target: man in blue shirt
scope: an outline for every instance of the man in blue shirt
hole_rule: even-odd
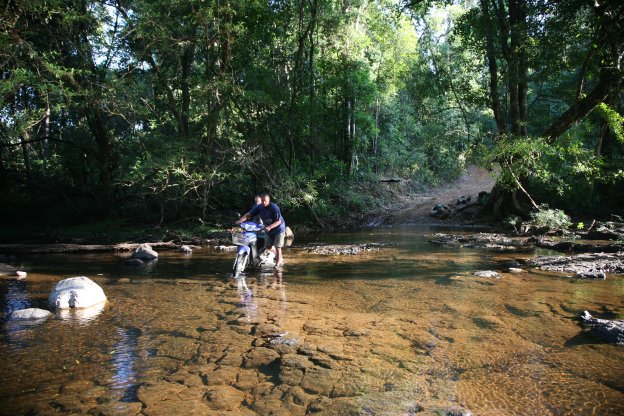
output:
[[[265,227],[266,237],[264,246],[268,249],[275,247],[276,257],[276,268],[283,266],[282,254],[282,250],[285,240],[285,234],[286,226],[285,221],[281,214],[280,208],[275,203],[271,203],[269,194],[265,192],[260,194],[261,204],[256,205],[248,212],[241,217],[236,223],[239,224],[254,216],[259,215]]]

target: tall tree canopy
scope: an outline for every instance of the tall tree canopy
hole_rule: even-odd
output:
[[[8,0],[1,11],[0,193],[5,196],[4,219],[21,215],[72,220],[112,214],[158,223],[189,218],[209,221],[213,210],[246,207],[251,194],[268,188],[294,217],[317,220],[371,205],[371,187],[380,177],[399,176],[428,184],[455,177],[468,162],[484,155],[508,165],[510,174],[500,180],[512,188],[529,183],[531,194],[542,202],[590,210],[597,203],[613,204],[622,196],[622,103],[623,7],[620,2],[572,0],[553,2],[521,0],[481,0],[472,2],[383,0],[206,1],[82,0]],[[575,194],[587,191],[602,197],[576,204]]]

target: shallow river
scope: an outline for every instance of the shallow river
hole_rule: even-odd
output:
[[[162,251],[157,262],[142,268],[123,266],[123,254],[23,255],[17,261],[30,274],[22,281],[0,278],[0,312],[2,328],[0,343],[0,415],[90,414],[95,415],[242,415],[301,415],[308,414],[365,415],[441,415],[462,408],[478,415],[624,415],[624,348],[605,344],[584,333],[576,318],[585,309],[602,317],[624,317],[624,276],[609,275],[606,281],[579,281],[563,275],[532,270],[522,274],[502,273],[500,280],[472,277],[475,270],[500,269],[500,262],[534,256],[534,252],[512,253],[428,245],[424,236],[429,230],[405,227],[344,234],[321,234],[298,240],[285,251],[285,271],[249,275],[239,285],[227,276],[235,254],[218,252],[208,247],[195,250],[191,255]],[[26,307],[46,307],[47,296],[60,278],[85,275],[101,285],[110,301],[101,309],[58,314],[41,325],[25,326],[6,322],[5,315]],[[315,240],[331,243],[387,242],[394,245],[357,256],[310,255],[300,245]]]

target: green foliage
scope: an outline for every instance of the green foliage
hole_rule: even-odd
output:
[[[598,111],[601,117],[603,117],[609,127],[612,131],[617,140],[624,144],[624,117],[606,103],[600,103],[597,108]]]
[[[491,149],[481,148],[482,164],[499,164],[502,168],[498,183],[502,186],[510,190],[518,189],[519,183],[518,178],[530,177],[538,181],[544,182],[552,179],[551,173],[544,164],[544,154],[549,151],[549,147],[544,139],[540,138],[524,137],[502,136]]]
[[[532,220],[538,228],[546,228],[550,230],[561,230],[569,228],[572,224],[570,217],[563,211],[558,209],[550,209],[546,207],[542,207],[540,210],[533,213],[531,215]]]
[[[545,5],[529,3],[527,34],[530,118],[527,122],[532,138],[498,134],[489,109],[488,72],[484,63],[486,30],[477,3],[376,1],[218,2],[185,1],[73,2],[35,0],[8,2],[0,34],[1,81],[0,190],[11,201],[1,207],[8,218],[35,206],[46,206],[49,217],[70,217],[118,214],[147,222],[209,221],[216,211],[246,209],[253,194],[267,188],[293,217],[309,222],[315,215],[324,220],[368,209],[381,197],[374,191],[379,178],[398,177],[429,185],[456,178],[465,166],[479,156],[502,165],[501,183],[514,190],[522,180],[537,199],[568,210],[592,210],[600,201],[613,202],[624,191],[622,103],[617,95],[555,142],[537,138],[548,124],[594,85],[609,51],[591,50],[599,26],[588,6],[565,2]],[[508,75],[500,65],[499,95],[505,100]],[[582,72],[585,90],[577,92]],[[497,40],[498,60],[504,60]]]

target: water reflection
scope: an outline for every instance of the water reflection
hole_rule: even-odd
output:
[[[258,307],[257,302],[254,297],[251,289],[247,285],[246,279],[244,278],[236,279],[237,287],[238,292],[240,297],[240,301],[245,313],[246,320],[250,323],[257,322],[258,318]]]
[[[58,309],[56,312],[57,317],[64,321],[67,321],[84,325],[88,324],[93,321],[101,314],[104,309],[106,302],[101,303],[87,308],[84,308]]]
[[[115,372],[112,377],[111,388],[125,391],[120,401],[136,401],[136,390],[138,386],[136,382],[135,362],[137,358],[136,352],[138,343],[138,339],[142,332],[137,328],[124,328],[118,327],[117,332],[119,339],[111,353],[113,360],[113,367]]]
[[[5,296],[6,304],[6,311],[8,317],[15,311],[32,307],[32,304],[30,300],[27,285],[25,281],[13,279],[8,282],[7,292]]]
[[[280,300],[283,306],[287,302],[286,291],[283,276],[283,272],[280,270],[276,270],[272,273],[264,273],[260,275],[258,280],[260,285],[262,285],[264,289],[269,289],[278,290],[280,295]]]

